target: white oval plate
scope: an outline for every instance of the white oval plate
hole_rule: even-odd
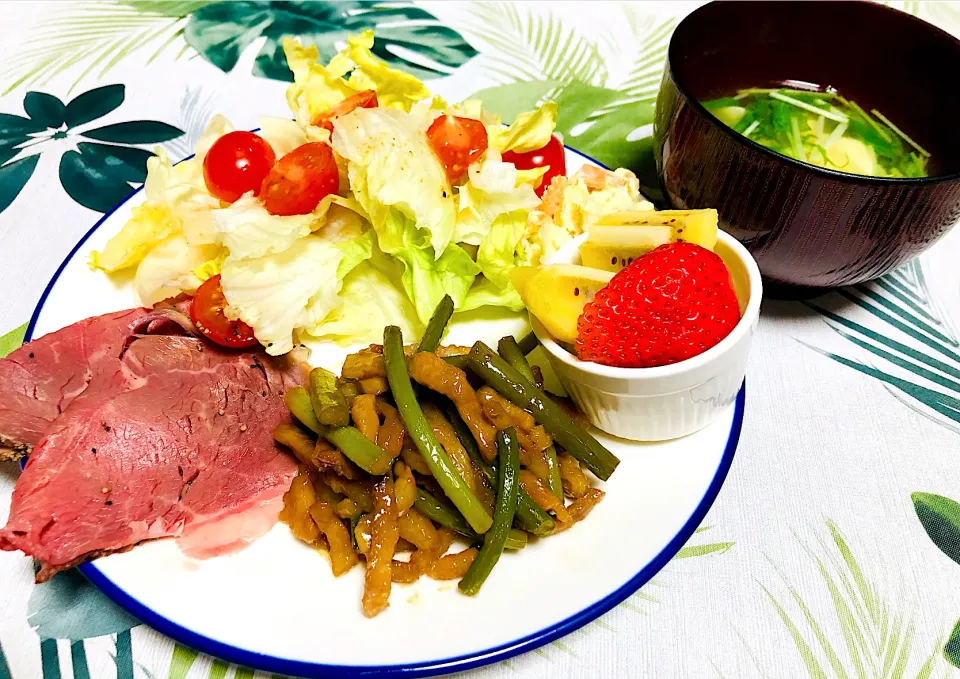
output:
[[[325,556],[297,541],[282,523],[239,554],[199,561],[184,556],[170,539],[157,541],[80,566],[83,573],[106,594],[145,623],[185,645],[232,662],[273,673],[302,677],[423,676],[466,670],[537,648],[590,622],[639,589],[673,557],[699,525],[719,492],[736,451],[746,395],[742,389],[735,404],[713,425],[684,439],[654,444],[635,443],[597,435],[622,461],[610,481],[601,485],[607,496],[584,522],[559,535],[505,555],[477,597],[461,596],[454,583],[423,578],[411,585],[394,585],[390,608],[371,621],[361,614],[362,567],[334,580]],[[143,198],[141,189],[99,221],[71,252],[46,289],[29,324],[28,340],[87,317],[139,305],[131,286],[88,269],[88,255],[116,234]],[[529,327],[521,316],[499,316],[457,323],[446,340],[466,345],[480,338],[490,342],[509,332],[522,333]],[[314,362],[337,368],[346,352],[333,344],[314,346]],[[567,162],[570,173],[592,160],[568,149]]]

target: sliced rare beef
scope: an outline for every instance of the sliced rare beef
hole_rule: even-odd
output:
[[[263,352],[222,350],[191,336],[140,334],[148,331],[176,333],[180,327],[169,317],[135,311],[130,318],[115,313],[108,317],[132,321],[135,333],[120,341],[114,333],[102,333],[101,348],[67,352],[65,338],[81,336],[88,343],[97,324],[94,318],[30,343],[11,357],[18,366],[31,351],[36,357],[72,356],[73,367],[56,377],[56,371],[36,371],[44,386],[35,392],[19,369],[0,373],[0,394],[44,394],[32,401],[53,404],[42,409],[34,405],[34,419],[7,418],[19,427],[6,430],[35,448],[15,488],[8,523],[0,532],[0,549],[22,551],[42,562],[37,581],[45,581],[54,573],[100,555],[125,550],[145,540],[175,535],[184,552],[201,558],[238,549],[266,532],[276,522],[284,494],[296,472],[296,463],[273,442],[274,427],[290,419],[282,397],[288,388],[304,383],[303,367],[291,359],[267,357]],[[27,412],[30,399],[21,398],[18,412]],[[79,356],[89,357],[85,370]]]
[[[45,336],[39,341],[22,346],[0,362],[0,460],[20,457],[39,443],[52,423],[71,402],[88,387],[92,379],[115,372],[127,343],[137,329],[138,320],[152,313],[149,309],[134,309],[87,319]]]

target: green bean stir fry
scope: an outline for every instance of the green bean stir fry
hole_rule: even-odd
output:
[[[296,423],[278,426],[274,438],[293,452],[301,468],[285,497],[281,517],[298,539],[328,552],[335,577],[365,562],[363,613],[372,618],[388,606],[392,583],[413,583],[423,575],[440,580],[459,580],[459,591],[476,596],[506,550],[522,550],[530,541],[560,533],[584,518],[603,497],[603,492],[592,486],[585,472],[606,481],[620,461],[574,419],[572,406],[544,392],[542,373],[526,359],[538,344],[532,334],[519,341],[507,336],[498,343],[498,353],[479,341],[472,347],[442,346],[441,340],[454,310],[451,298],[443,298],[418,345],[405,345],[399,327],[385,327],[383,342],[346,357],[341,377],[319,367],[310,372],[306,387],[297,387],[286,393],[286,403]]]

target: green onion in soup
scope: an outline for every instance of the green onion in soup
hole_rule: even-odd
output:
[[[833,90],[813,91],[782,88],[776,89],[751,88],[739,91],[736,95],[702,103],[715,117],[739,133],[770,149],[803,162],[848,173],[881,177],[928,177],[929,153],[875,108],[869,113],[854,102],[846,99]]]

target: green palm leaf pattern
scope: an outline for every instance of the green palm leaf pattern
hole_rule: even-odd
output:
[[[180,109],[177,121],[177,126],[184,130],[184,135],[165,144],[165,146],[173,159],[185,158],[193,154],[196,143],[202,135],[208,123],[216,113],[215,100],[215,95],[208,90],[205,91],[202,87],[193,87],[187,86],[180,101]]]
[[[700,526],[694,533],[693,537],[680,549],[668,566],[648,582],[621,605],[625,609],[640,614],[645,614],[644,603],[660,603],[652,591],[664,586],[664,576],[669,575],[671,565],[681,560],[712,555],[717,556],[727,552],[736,543],[732,542],[700,542],[697,537],[710,530],[714,526]],[[595,624],[601,624],[598,620]]]
[[[129,195],[135,185],[145,181],[150,151],[135,146],[169,141],[184,135],[181,129],[160,121],[142,120],[123,122],[90,128],[84,127],[121,106],[125,98],[125,85],[116,84],[98,87],[80,94],[65,104],[55,96],[40,92],[26,92],[23,105],[28,117],[0,113],[0,164],[0,176],[0,212],[10,206],[31,178],[41,154],[52,148],[63,148],[56,143],[69,138],[76,144],[76,150],[67,150],[61,156],[59,166],[60,183],[71,198],[84,207],[105,213]],[[97,141],[80,141],[81,137]]]
[[[79,640],[71,643],[71,659],[74,679],[90,679],[90,674],[83,640]]]
[[[632,168],[640,177],[644,192],[655,198],[659,195],[651,138],[654,104],[675,19],[660,20],[639,6],[623,6],[624,21],[631,33],[631,42],[637,47],[632,55],[623,48],[585,37],[550,13],[533,13],[509,3],[478,3],[472,6],[472,19],[462,29],[476,41],[490,46],[486,63],[490,75],[503,84],[477,92],[472,96],[483,101],[485,106],[508,120],[546,100],[556,100],[561,111],[556,130],[564,137],[565,143],[608,166]],[[606,53],[633,59],[626,76],[616,82],[606,67]]]
[[[176,642],[174,647],[168,675],[168,679],[185,679],[197,658],[199,654],[195,651]]]
[[[60,661],[58,652],[57,641],[53,639],[48,639],[40,641],[42,679],[61,679],[60,665]]]
[[[918,518],[929,537],[940,550],[954,561],[960,564],[960,503],[942,496],[929,493],[916,492],[911,495]],[[944,657],[953,665],[960,668],[960,621],[955,625],[944,649]]]
[[[925,280],[921,261],[916,259],[877,281],[840,290],[836,293],[847,301],[850,313],[841,314],[817,303],[808,303],[810,307],[825,317],[829,326],[843,338],[862,351],[863,360],[847,357],[803,343],[808,347],[840,363],[879,380],[898,399],[916,412],[960,434],[960,342],[943,313],[938,309]],[[856,310],[868,312],[871,319],[870,326],[848,317]]]
[[[2,645],[0,645],[0,679],[12,679],[11,673],[8,665],[6,659],[3,649]]]
[[[177,642],[174,647],[167,679],[186,679],[197,661],[207,657]],[[240,666],[233,666],[221,660],[214,658],[209,658],[210,664],[206,679],[225,679],[231,667],[234,667],[233,679],[253,679],[255,673],[251,669]],[[280,675],[273,674],[270,679],[289,679]],[[194,676],[201,676],[195,673]]]
[[[944,655],[951,664],[960,668],[960,621],[958,621],[955,626],[944,648]]]
[[[505,83],[526,81],[553,80],[562,82],[575,81],[591,84],[603,84],[607,77],[607,69],[596,44],[580,35],[553,15],[535,15],[521,11],[512,3],[499,2],[495,3],[478,3],[471,8],[476,24],[472,24],[468,30],[477,40],[490,45],[491,73]]]
[[[653,108],[660,88],[670,38],[677,23],[675,18],[660,19],[656,16],[643,13],[642,6],[628,4],[622,7],[636,47],[631,66],[624,79],[614,86],[621,96],[610,106],[601,109],[594,115],[599,116],[624,107],[630,107],[636,110],[650,109],[649,115],[652,122]],[[611,46],[610,53],[621,55],[625,52],[622,47]]]
[[[23,325],[8,332],[0,337],[0,358],[3,358],[16,349],[22,344],[28,324],[24,323]]]
[[[790,597],[777,597],[773,587],[758,583],[765,596],[774,608],[796,651],[804,673],[813,679],[928,679],[939,664],[939,642],[929,654],[918,654],[914,646],[915,626],[912,621],[895,612],[867,576],[846,539],[833,521],[826,519],[829,539],[819,539],[819,551],[801,544],[820,577],[822,585],[832,604],[832,610],[826,607],[812,608],[793,584],[773,565]],[[799,672],[784,674],[784,667],[767,673],[750,651],[762,676],[799,676]]]
[[[730,549],[735,543],[733,542],[716,542],[718,543],[687,544],[682,547],[674,558],[675,560],[724,553]],[[714,526],[702,526],[696,529],[694,535],[700,535],[705,532],[711,530]]]
[[[938,495],[929,493],[916,492],[911,495],[918,518],[929,537],[939,549],[956,563],[960,564],[960,503],[948,498]]]
[[[280,39],[286,35],[298,36],[305,43],[317,46],[322,61],[332,58],[349,35],[368,29],[374,30],[377,39],[372,50],[377,57],[422,79],[428,79],[451,73],[477,53],[454,29],[443,24],[426,10],[404,1],[385,2],[369,0],[263,2],[250,0],[237,0],[208,4],[194,12],[184,30],[184,38],[201,56],[223,71],[232,71],[243,51],[259,38],[266,38],[254,62],[253,75],[274,79],[292,81],[292,74],[287,65]]]
[[[56,76],[70,70],[78,72],[67,92],[69,93],[87,76],[102,78],[124,59],[136,53],[143,53],[148,64],[179,41],[181,45],[187,15],[210,3],[206,0],[191,2],[134,1],[126,2],[116,1],[110,2],[82,2],[52,14],[51,18],[38,25],[24,42],[25,48],[11,55],[0,68],[0,81],[4,95],[21,86],[43,86]]]

